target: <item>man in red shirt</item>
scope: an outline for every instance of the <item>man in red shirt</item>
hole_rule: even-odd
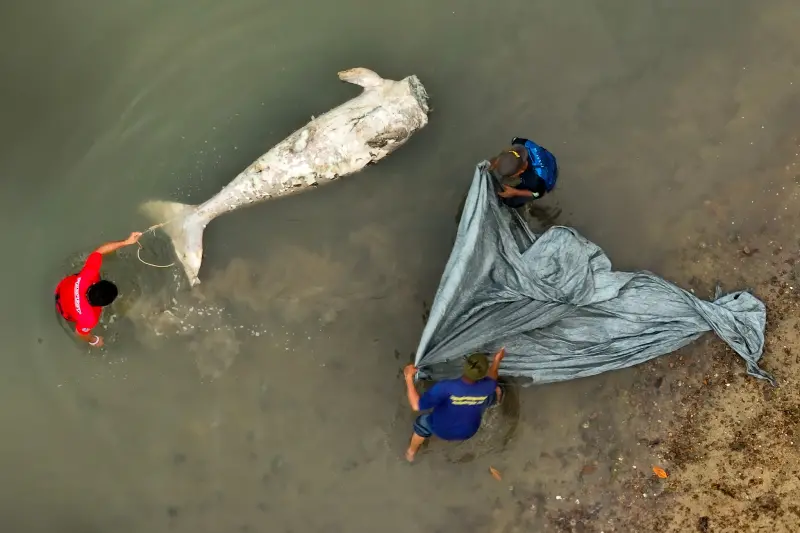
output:
[[[87,342],[92,346],[99,347],[104,346],[102,337],[90,334],[93,327],[97,325],[104,307],[111,304],[116,298],[118,294],[118,290],[115,284],[109,281],[100,279],[100,270],[102,263],[102,256],[137,242],[142,234],[134,231],[126,240],[106,243],[89,255],[85,264],[80,272],[66,277],[58,285],[55,292],[55,301],[57,310],[65,320],[76,323],[76,331],[79,338]]]

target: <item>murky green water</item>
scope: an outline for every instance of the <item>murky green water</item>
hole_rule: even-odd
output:
[[[523,392],[516,435],[504,449],[469,450],[472,461],[435,442],[412,468],[400,460],[412,423],[397,373],[415,347],[422,325],[423,302],[432,297],[452,241],[456,209],[477,161],[491,155],[514,135],[531,136],[558,154],[563,171],[558,191],[544,202],[602,246],[621,268],[654,268],[705,224],[704,200],[719,200],[734,227],[756,227],[769,218],[764,191],[750,179],[773,166],[783,168],[796,145],[798,69],[797,10],[789,0],[746,1],[512,1],[501,6],[485,2],[257,2],[252,0],[151,2],[9,3],[0,19],[0,117],[0,241],[6,257],[0,374],[0,525],[5,532],[262,532],[529,531],[541,526],[540,502],[571,492],[588,505],[613,505],[601,485],[589,488],[578,473],[583,463],[636,452],[635,415],[617,392],[631,384],[633,371]],[[130,251],[106,264],[124,291],[103,357],[75,345],[55,321],[50,293],[79,254],[148,225],[135,211],[140,202],[158,197],[196,203],[210,197],[260,154],[310,118],[356,94],[353,87],[337,82],[337,70],[366,65],[388,78],[418,74],[431,94],[434,111],[429,126],[385,162],[330,187],[223,217],[208,227],[201,290],[177,293],[173,274],[138,264]],[[586,440],[583,424],[599,411],[606,420],[600,442]],[[145,240],[148,260],[168,263],[163,241]],[[504,471],[504,482],[496,483],[486,472],[490,464]]]

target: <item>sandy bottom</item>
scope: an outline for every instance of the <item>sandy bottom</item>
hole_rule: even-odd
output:
[[[786,191],[771,211],[782,214],[754,231],[723,231],[725,208],[709,201],[704,204],[711,221],[705,229],[689,233],[688,244],[664,269],[666,277],[704,298],[711,298],[717,282],[727,291],[748,288],[766,303],[768,311],[766,345],[760,366],[778,378],[779,388],[746,375],[742,360],[717,338],[709,334],[689,348],[636,368],[635,385],[626,392],[631,410],[650,422],[646,427],[630,427],[640,437],[638,445],[649,450],[650,463],[634,465],[621,456],[610,464],[589,464],[583,468],[584,491],[610,490],[616,503],[592,509],[577,504],[567,511],[545,503],[543,530],[574,533],[623,532],[792,532],[800,530],[800,476],[798,472],[800,433],[800,262],[795,235],[796,217],[789,208],[796,202],[797,192]],[[495,531],[526,531],[523,521],[510,521]],[[665,470],[669,477],[661,479],[652,471],[654,465]],[[703,213],[689,214],[688,225]],[[611,468],[608,479],[596,475]]]

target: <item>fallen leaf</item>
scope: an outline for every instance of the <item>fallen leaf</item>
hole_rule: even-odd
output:
[[[597,470],[597,466],[592,464],[589,464],[584,466],[581,470],[581,474],[587,475],[593,473]]]
[[[489,469],[490,473],[494,479],[498,480],[496,481],[501,481],[502,477],[499,471],[493,467],[490,466]]]
[[[655,465],[652,469],[655,475],[660,478],[665,480],[668,476],[667,472],[663,469]]]

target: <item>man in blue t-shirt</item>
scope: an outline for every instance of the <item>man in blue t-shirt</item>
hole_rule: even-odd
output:
[[[490,168],[499,179],[502,189],[498,193],[504,204],[512,208],[520,207],[532,200],[539,199],[552,190],[555,186],[558,176],[558,166],[555,156],[543,147],[524,138],[515,137],[512,141],[512,146],[490,160]]]
[[[406,453],[406,459],[411,463],[425,439],[435,435],[444,440],[465,440],[471,438],[478,430],[481,424],[482,416],[486,408],[500,401],[501,391],[497,383],[499,366],[505,354],[505,349],[501,349],[495,356],[490,368],[487,356],[481,353],[469,355],[465,361],[463,376],[458,379],[444,380],[437,383],[420,398],[414,383],[414,376],[417,370],[413,365],[406,366],[404,372],[407,388],[408,401],[415,412],[432,410],[430,412],[419,415],[414,424],[414,430],[409,447]]]

